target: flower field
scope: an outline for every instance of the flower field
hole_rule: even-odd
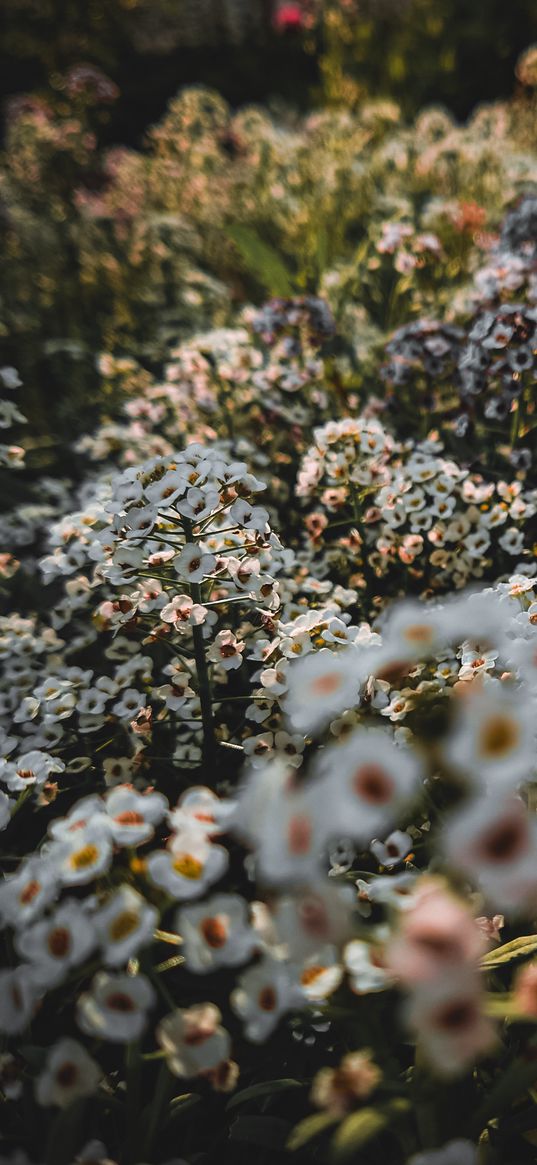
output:
[[[281,101],[235,104],[204,84],[183,86],[138,144],[107,143],[100,132],[120,92],[103,68],[80,63],[53,75],[49,89],[13,96],[7,109],[0,186],[5,248],[0,301],[1,388],[0,719],[0,1165],[471,1165],[531,1165],[537,1158],[537,47],[519,56],[510,97],[478,105],[462,120],[441,103],[408,113],[394,97],[365,94],[345,55],[364,45],[335,35],[359,18],[340,0],[325,50],[326,95],[302,111]],[[320,5],[278,4],[270,36],[315,42]]]

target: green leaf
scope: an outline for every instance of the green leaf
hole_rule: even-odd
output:
[[[388,1114],[378,1109],[368,1107],[360,1110],[347,1117],[339,1127],[331,1142],[331,1147],[335,1161],[342,1161],[353,1155],[355,1151],[382,1131],[388,1123]]]
[[[314,1138],[318,1136],[334,1124],[335,1124],[338,1118],[330,1113],[321,1112],[307,1117],[297,1124],[288,1138],[286,1147],[291,1151],[295,1151],[301,1148]]]
[[[289,1122],[280,1118],[261,1116],[239,1116],[231,1126],[229,1135],[232,1140],[244,1142],[264,1148],[277,1149],[283,1149],[289,1133],[290,1126]]]
[[[261,239],[254,230],[244,225],[234,224],[229,229],[229,235],[240,254],[246,268],[271,295],[288,296],[293,295],[293,283],[291,275],[282,259],[272,247]]]
[[[520,958],[525,957],[537,952],[537,935],[530,935],[517,938],[489,952],[481,958],[481,969],[488,970],[509,963],[514,960]]]
[[[253,1085],[242,1090],[234,1095],[225,1107],[228,1111],[233,1109],[250,1100],[258,1098],[267,1097],[275,1094],[293,1089],[305,1087],[298,1080],[282,1078]]]
[[[200,1095],[192,1093],[188,1093],[175,1097],[170,1103],[170,1107],[168,1116],[165,1122],[167,1124],[178,1121],[191,1112],[200,1103],[201,1099]]]

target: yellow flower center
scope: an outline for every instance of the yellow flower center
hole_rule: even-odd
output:
[[[198,880],[201,876],[203,869],[203,863],[189,854],[183,854],[173,861],[173,870],[181,876],[191,880]]]
[[[485,722],[482,727],[480,735],[480,750],[483,756],[489,759],[493,759],[503,756],[513,750],[519,741],[520,733],[519,725],[509,717],[499,715]]]
[[[315,981],[325,972],[326,968],[320,965],[312,965],[304,969],[301,976],[301,981],[304,986],[307,986]]]
[[[99,856],[99,851],[97,846],[93,844],[88,844],[76,851],[70,856],[69,863],[72,868],[76,870],[86,869],[95,864]]]
[[[108,931],[111,941],[115,942],[119,942],[135,931],[138,927],[139,923],[139,916],[137,912],[132,910],[126,910],[119,914],[111,923]]]

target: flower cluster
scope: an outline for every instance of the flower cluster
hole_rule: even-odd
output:
[[[512,412],[517,427],[510,443],[515,446],[518,429],[524,422],[526,408],[532,409],[530,388],[535,366],[535,357],[537,309],[519,304],[506,304],[494,311],[485,311],[479,315],[469,333],[469,342],[460,358],[461,396],[470,411],[477,400],[481,404],[486,419],[502,421]],[[526,449],[527,457],[531,458],[530,451]]]
[[[55,191],[47,278],[35,280],[48,310],[60,302],[65,222],[88,317],[100,289],[88,401],[96,423],[74,427],[57,477],[32,422],[25,469],[5,476],[0,631],[0,835],[2,843],[0,1013],[0,1161],[12,1164],[211,1165],[223,1155],[239,1165],[258,1147],[279,1161],[303,1150],[313,1159],[389,1165],[465,1165],[532,1160],[537,1002],[537,855],[536,788],[537,614],[535,428],[536,249],[529,93],[521,99],[519,128],[511,105],[483,107],[460,127],[442,110],[428,110],[408,125],[388,100],[297,115],[254,108],[233,113],[215,92],[185,89],[149,136],[147,154],[115,148],[101,158],[91,117],[116,98],[115,86],[91,64],[52,78],[62,98],[20,107],[9,121],[5,195],[11,217],[8,259],[41,211],[37,193],[48,174]],[[275,5],[276,30],[316,26],[318,4]],[[50,371],[59,355],[84,365],[82,348],[50,338],[45,353]],[[33,326],[17,283],[12,327]],[[223,5],[241,39],[247,4]],[[8,397],[0,411],[5,429],[25,421]],[[0,371],[4,389],[23,389],[18,374],[8,363]],[[22,451],[2,446],[3,469],[22,461]],[[143,4],[131,16],[143,31]]]
[[[324,426],[315,432],[315,443],[306,453],[298,475],[297,495],[319,501],[321,508],[308,516],[307,525],[313,552],[320,547],[342,574],[344,585],[363,586],[368,570],[373,587],[376,579],[386,579],[405,566],[413,588],[430,589],[459,588],[482,574],[491,562],[529,565],[531,547],[524,540],[524,528],[535,513],[535,491],[524,491],[519,481],[492,481],[470,472],[445,456],[440,441],[432,439],[418,443],[397,444],[378,420],[357,419]]]

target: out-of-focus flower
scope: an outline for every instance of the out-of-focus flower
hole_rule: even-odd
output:
[[[380,1068],[374,1063],[372,1052],[369,1049],[346,1054],[337,1068],[323,1068],[318,1072],[313,1081],[310,1100],[318,1107],[337,1117],[341,1118],[358,1103],[367,1099],[380,1083],[382,1076]]]

